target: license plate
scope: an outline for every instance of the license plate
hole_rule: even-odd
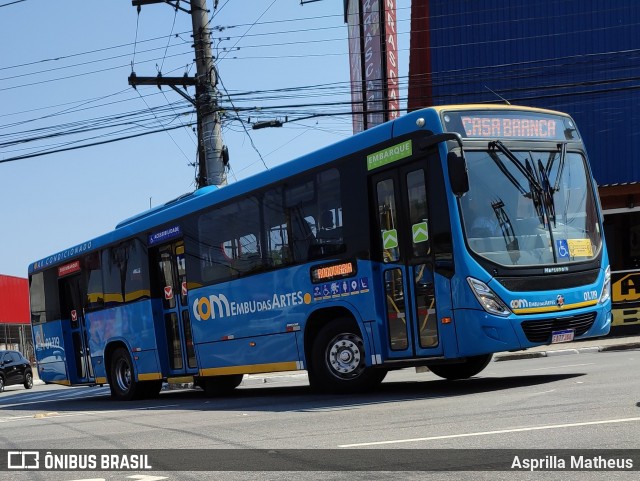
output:
[[[551,343],[560,343],[573,341],[575,332],[574,329],[566,329],[568,330],[556,331],[552,331],[552,338]]]

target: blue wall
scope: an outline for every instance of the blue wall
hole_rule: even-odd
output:
[[[619,0],[608,2],[592,0],[429,0],[433,105],[500,101],[487,87],[513,103],[565,111],[573,116],[586,143],[596,180],[600,185],[627,182],[640,181],[640,90],[640,0]]]

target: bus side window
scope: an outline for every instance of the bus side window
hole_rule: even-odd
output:
[[[149,264],[147,252],[142,243],[137,239],[133,239],[130,244],[129,249],[130,249],[129,260],[127,267],[127,276],[125,282],[125,294],[127,302],[141,299],[150,298],[151,295],[149,275],[147,266]]]
[[[293,262],[289,244],[289,233],[288,224],[284,209],[283,200],[283,193],[281,188],[276,188],[265,193],[262,204],[263,210],[263,229],[266,234],[266,259],[269,266],[275,267],[287,265]]]
[[[298,207],[290,210],[292,238],[292,245],[294,260],[296,262],[306,262],[308,259],[310,247],[315,243],[315,236],[311,227],[313,222],[304,217],[303,218],[302,207]]]
[[[85,266],[87,287],[86,294],[85,308],[89,311],[102,309],[104,305],[104,298],[102,274],[102,270],[99,252],[94,252],[84,257],[83,261]]]
[[[119,251],[122,246],[113,246],[102,251],[103,278],[104,296],[104,303],[105,307],[112,307],[124,302],[124,298],[122,282],[118,259],[120,258]]]
[[[31,319],[33,324],[42,323],[59,319],[60,313],[58,287],[58,274],[56,268],[51,268],[32,275],[30,279],[30,299]]]
[[[213,283],[223,281],[229,279],[231,275],[231,272],[228,263],[228,258],[226,258],[223,252],[223,248],[220,246],[213,246],[208,249],[206,254],[203,259],[204,264],[202,270],[202,280],[206,283]]]
[[[399,248],[396,240],[397,238],[397,217],[393,179],[386,179],[379,182],[376,186],[378,207],[380,233],[382,241],[383,250],[382,255],[383,262],[395,262],[399,260],[400,256]]]

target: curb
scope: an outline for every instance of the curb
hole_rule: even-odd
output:
[[[594,346],[579,348],[530,352],[514,353],[501,355],[494,360],[494,362],[545,357],[550,357],[575,354],[581,354],[601,352],[608,352],[638,349],[640,348],[640,342],[631,342],[633,343],[628,343],[612,345]]]
[[[634,343],[629,343],[616,345],[604,346],[600,348],[600,351],[616,351],[627,350],[636,349],[640,348],[640,342],[632,342]]]

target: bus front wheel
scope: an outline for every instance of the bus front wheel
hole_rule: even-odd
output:
[[[427,365],[428,368],[436,375],[448,380],[453,380],[466,379],[476,375],[486,368],[492,358],[492,354],[484,354],[486,355],[471,356],[466,358],[465,362],[453,364],[445,364]]]
[[[364,343],[356,323],[348,319],[336,319],[325,325],[315,338],[312,349],[312,361],[310,367],[309,377],[312,387],[325,391],[338,392],[361,392],[373,388],[383,380],[386,374],[386,370],[367,367],[365,362],[366,356]]]

